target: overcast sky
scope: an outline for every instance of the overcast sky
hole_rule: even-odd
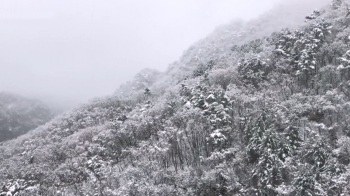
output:
[[[218,26],[237,18],[245,19],[247,20],[256,17],[270,9],[280,0],[0,0],[0,91],[7,91],[27,96],[41,98],[53,98],[51,102],[57,101],[57,105],[67,101],[72,104],[83,102],[94,97],[112,94],[119,85],[131,79],[139,71],[144,68],[153,68],[164,71],[169,64],[177,60],[190,45],[209,34]]]

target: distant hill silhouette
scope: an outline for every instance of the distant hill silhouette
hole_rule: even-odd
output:
[[[0,142],[7,140],[12,139],[44,124],[52,118],[53,114],[49,108],[41,102],[37,100],[29,99],[18,95],[2,92],[0,92]]]

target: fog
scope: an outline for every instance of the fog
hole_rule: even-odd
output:
[[[177,60],[190,45],[209,34],[218,26],[237,18],[247,20],[257,17],[273,7],[280,0],[167,0],[101,0],[0,0],[0,91],[6,91],[44,100],[49,103],[58,106],[70,107],[88,100],[94,97],[112,94],[119,85],[131,79],[140,70],[147,67],[164,71],[169,64]]]

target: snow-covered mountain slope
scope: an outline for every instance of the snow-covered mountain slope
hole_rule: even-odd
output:
[[[0,169],[1,195],[194,195],[198,196],[215,195],[229,196],[234,195],[284,196],[325,195],[336,196],[350,194],[350,130],[350,72],[349,37],[350,33],[349,0],[334,0],[332,4],[300,17],[307,4],[289,4],[288,9],[300,11],[295,13],[296,23],[275,13],[289,13],[280,7],[256,20],[247,23],[241,22],[221,27],[206,39],[201,40],[188,50],[179,61],[169,67],[165,73],[149,70],[143,71],[131,82],[117,90],[116,96],[97,100],[55,118],[45,125],[18,138],[1,144],[0,149]],[[272,21],[280,21],[277,29],[267,29],[274,26]],[[318,9],[319,1],[309,1]],[[290,29],[283,28],[283,20]]]
[[[288,29],[295,30],[304,26],[305,16],[311,13],[316,8],[320,8],[332,2],[329,0],[311,0],[307,1],[301,0],[294,0],[292,1],[284,1],[283,3],[276,5],[274,9],[256,19],[248,22],[238,20],[234,20],[230,23],[219,27],[204,39],[198,41],[185,51],[180,59],[169,66],[165,73],[157,74],[157,80],[150,83],[147,87],[151,89],[165,89],[179,83],[182,80],[191,76],[195,71],[204,67],[213,62],[218,67],[224,67],[230,64],[235,63],[236,57],[232,55],[231,51],[233,47],[243,45],[257,39],[261,39],[270,36],[273,32],[280,31],[283,29]]]

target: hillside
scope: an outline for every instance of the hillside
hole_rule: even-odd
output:
[[[207,38],[200,41],[186,51],[181,59],[170,66],[165,73],[147,69],[141,72],[130,82],[120,87],[113,96],[97,100],[59,116],[42,126],[11,141],[3,142],[0,146],[0,195],[130,195],[169,196],[173,195],[224,196],[238,195],[243,196],[329,196],[350,195],[350,70],[350,14],[349,10],[350,0],[333,0],[332,4],[301,16],[303,6],[298,5],[300,10],[293,17],[297,19],[289,21],[280,6],[258,19],[248,22],[235,22],[221,27]],[[285,8],[292,10],[294,5],[286,3]]]
[[[12,139],[44,124],[53,118],[53,112],[46,106],[42,103],[38,101],[25,98],[17,95],[1,92],[0,93],[0,142],[7,140]]]

